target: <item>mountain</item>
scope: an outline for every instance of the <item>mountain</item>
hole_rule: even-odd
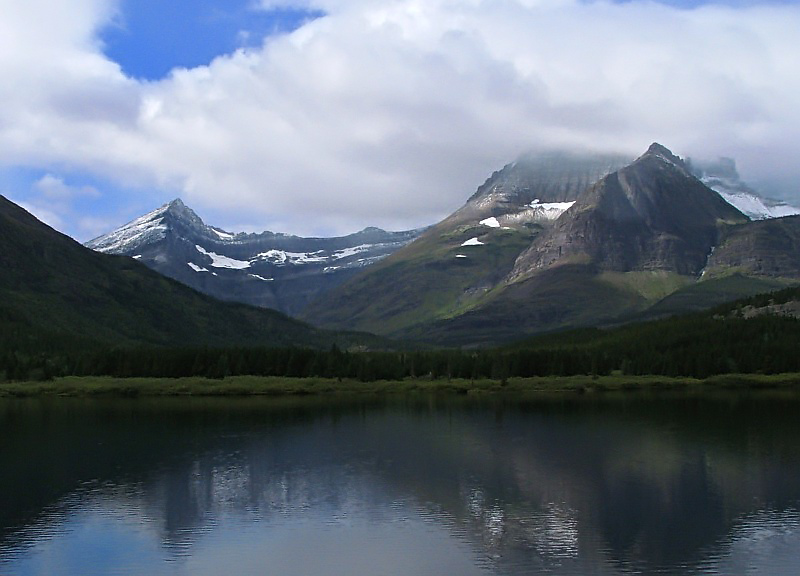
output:
[[[712,248],[717,245],[721,226],[746,223],[748,218],[691,174],[681,159],[659,144],[653,144],[644,155],[628,166],[608,175],[582,193],[573,207],[518,257],[510,277],[513,281],[539,270],[566,262],[588,262],[605,271],[628,272],[636,270],[673,272],[683,276],[697,276],[703,271]]]
[[[734,158],[721,158],[715,162],[701,163],[691,160],[687,163],[692,173],[700,179],[705,185],[719,193],[724,199],[750,218],[756,220],[768,219],[800,214],[800,208],[791,205],[786,202],[766,198],[740,179]]]
[[[800,279],[800,216],[785,217],[753,222],[746,226],[735,227],[725,230],[722,240],[709,257],[704,275],[711,278],[734,271],[751,276],[778,277]]]
[[[278,310],[291,315],[300,315],[310,300],[341,284],[362,269],[380,260],[415,239],[421,231],[388,232],[375,228],[367,228],[357,233],[337,238],[304,238],[285,234],[266,232],[259,234],[233,234],[205,224],[181,199],[177,199],[109,233],[90,241],[86,245],[96,251],[133,257],[154,270],[214,297]]]
[[[344,337],[318,330],[275,311],[260,309],[245,305],[223,303],[153,271],[131,258],[101,254],[91,250],[47,226],[15,204],[0,195],[0,350],[32,353],[97,346],[165,345],[172,346],[228,346],[238,345],[323,346],[355,336]]]
[[[702,307],[783,286],[796,280],[800,267],[794,254],[800,223],[793,218],[754,222],[694,176],[689,165],[663,146],[655,143],[634,162],[620,157],[550,157],[545,161],[529,163],[524,171],[512,164],[492,176],[460,210],[427,231],[414,242],[311,305],[305,317],[328,327],[357,328],[394,336],[464,346],[495,344],[530,334],[577,326],[606,324],[639,318],[669,299],[665,309]]]
[[[560,217],[576,200],[584,189],[604,176],[630,163],[631,157],[613,154],[550,152],[541,154],[528,154],[491,175],[459,210],[424,232],[416,240],[339,288],[318,299],[308,308],[303,317],[316,324],[331,326],[355,326],[372,332],[417,335],[414,328],[436,320],[453,318],[478,305],[494,290],[503,284],[520,253],[530,245],[533,239]]]

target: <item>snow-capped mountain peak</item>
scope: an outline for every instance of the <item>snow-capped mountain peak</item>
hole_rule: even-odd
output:
[[[111,253],[124,253],[142,244],[148,244],[160,241],[166,237],[167,227],[164,221],[168,211],[178,202],[183,205],[179,200],[175,200],[132,221],[109,233],[98,237],[86,243],[86,246],[100,252]]]
[[[352,235],[335,238],[304,238],[288,234],[265,232],[258,234],[232,233],[217,227],[206,225],[200,217],[180,200],[176,199],[86,244],[92,249],[103,252],[131,256],[153,269],[211,295],[224,299],[234,299],[259,306],[270,307],[292,314],[297,313],[318,293],[340,283],[359,270],[380,260],[416,238],[421,231],[389,232],[371,226]]]
[[[692,171],[705,185],[719,193],[722,198],[753,220],[762,220],[800,214],[800,208],[783,201],[774,200],[763,196],[741,180],[734,160],[730,158],[721,158],[715,162],[709,163],[691,164]]]

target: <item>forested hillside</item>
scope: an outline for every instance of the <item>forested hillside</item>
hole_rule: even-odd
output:
[[[145,376],[162,377],[204,376],[215,378],[237,375],[296,377],[356,378],[363,381],[396,380],[407,378],[490,378],[502,381],[514,377],[608,374],[682,376],[700,378],[729,373],[773,373],[800,372],[800,287],[750,298],[709,311],[606,330],[593,328],[541,336],[506,348],[471,350],[345,351],[334,345],[328,349],[256,347],[194,348],[147,348],[100,350],[59,356],[56,361],[43,357],[32,358],[27,364],[8,354],[0,358],[0,378],[18,379],[73,375]]]

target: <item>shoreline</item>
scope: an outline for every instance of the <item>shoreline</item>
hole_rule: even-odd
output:
[[[589,394],[612,392],[680,391],[697,392],[720,390],[758,390],[795,389],[800,393],[800,373],[770,375],[754,374],[730,374],[713,376],[704,380],[682,377],[617,375],[601,376],[588,375],[557,377],[511,378],[506,381],[483,379],[477,380],[415,379],[367,382],[345,379],[234,376],[221,379],[190,377],[173,379],[159,378],[66,377],[44,382],[18,382],[0,383],[0,398],[67,397],[217,397],[270,396],[279,397],[294,396],[363,395],[415,393],[470,394],[540,394],[544,393]]]

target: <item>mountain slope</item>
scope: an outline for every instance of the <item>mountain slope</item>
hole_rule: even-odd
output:
[[[710,256],[705,273],[710,278],[726,274],[732,271],[758,277],[779,277],[800,279],[800,216],[788,216],[786,217],[753,222],[744,227],[737,227],[726,230],[723,240]]]
[[[340,287],[318,298],[302,316],[315,324],[327,326],[348,326],[384,334],[390,333],[401,334],[419,324],[438,319],[452,318],[475,306],[500,284],[511,270],[519,254],[530,245],[531,241],[568,209],[585,187],[629,162],[627,157],[611,154],[581,154],[555,152],[538,155],[528,155],[494,173],[469,199],[464,206],[439,223],[423,232],[416,240]]]
[[[540,176],[537,188],[516,177],[513,164],[493,176],[461,209],[422,235],[419,239],[311,306],[308,318],[327,326],[367,329],[397,337],[462,346],[489,345],[535,333],[576,326],[597,325],[632,320],[665,302],[661,309],[673,311],[706,307],[723,301],[781,287],[798,276],[800,265],[792,255],[800,223],[775,221],[753,222],[694,176],[684,162],[660,144],[654,144],[632,163],[594,172],[597,180],[568,175],[576,166],[566,167],[553,184],[545,172],[528,171],[529,182]],[[749,264],[732,262],[730,255],[742,253],[740,245],[752,242],[777,226],[785,232],[783,241],[772,243],[775,252],[768,269],[759,271],[753,262],[763,262],[768,246],[755,242]],[[551,220],[531,215],[533,207],[559,204]],[[576,182],[586,186],[579,190],[563,184]]]
[[[710,250],[717,244],[721,226],[746,223],[748,218],[693,176],[681,160],[660,144],[653,144],[646,153],[630,165],[607,176],[581,194],[574,206],[518,258],[511,276],[512,281],[561,262],[586,261],[608,271],[662,270],[690,276],[699,275],[705,266]]]
[[[369,228],[348,236],[336,238],[306,238],[269,232],[258,234],[232,234],[206,224],[189,208],[179,198],[107,234],[88,242],[87,246],[100,252],[132,256],[156,271],[214,297],[278,310],[291,315],[298,315],[310,300],[341,284],[362,269],[380,260],[414,239],[420,231],[388,232],[375,228]]]
[[[48,348],[139,344],[181,346],[196,345],[283,345],[328,346],[336,336],[323,332],[276,312],[220,302],[156,273],[130,258],[98,254],[45,225],[18,206],[0,195],[0,342],[4,349],[42,351]]]

